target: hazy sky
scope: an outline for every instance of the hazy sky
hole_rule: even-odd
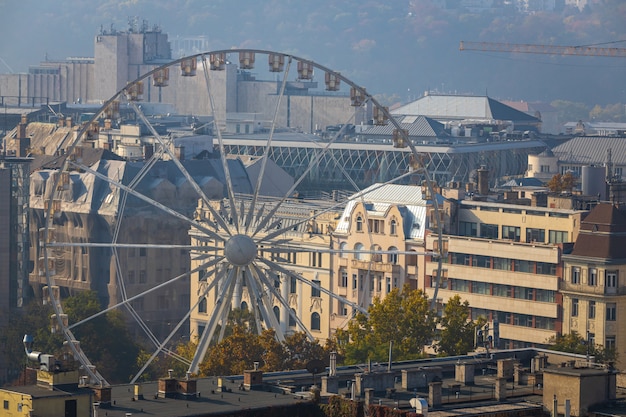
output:
[[[69,56],[93,56],[93,41],[100,28],[126,30],[129,15],[147,20],[150,26],[157,24],[172,38],[178,36],[204,35],[208,37],[210,49],[245,47],[274,50],[308,58],[342,73],[374,94],[391,96],[393,101],[403,101],[420,95],[426,90],[487,95],[502,99],[551,101],[560,98],[596,103],[626,102],[625,59],[576,57],[564,58],[531,55],[519,56],[492,53],[458,52],[459,40],[478,40],[501,41],[505,39],[531,43],[536,39],[548,39],[557,44],[575,44],[588,41],[601,42],[626,38],[622,23],[620,32],[606,30],[612,23],[604,21],[599,27],[590,27],[583,15],[565,19],[556,13],[538,17],[500,16],[496,13],[479,15],[445,14],[432,6],[430,0],[394,0],[390,2],[363,0],[266,0],[61,0],[55,1],[29,0],[0,0],[0,72],[23,72],[43,59],[63,59]],[[617,21],[626,22],[626,7],[615,12]]]

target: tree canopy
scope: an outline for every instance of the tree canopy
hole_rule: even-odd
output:
[[[473,350],[474,346],[474,337],[477,327],[482,326],[485,322],[484,318],[475,322],[470,319],[469,301],[461,301],[461,297],[457,294],[449,299],[444,309],[442,317],[439,321],[441,328],[439,341],[435,346],[436,351],[441,355],[446,356],[464,355]]]
[[[595,362],[608,364],[616,361],[617,357],[617,352],[613,349],[608,349],[603,346],[591,343],[576,331],[572,331],[571,333],[549,338],[547,343],[551,345],[550,348],[554,350],[572,353],[589,355],[595,357]]]

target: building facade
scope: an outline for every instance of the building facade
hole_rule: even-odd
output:
[[[605,203],[597,205],[582,222],[581,229],[572,252],[564,256],[564,277],[559,289],[563,296],[563,333],[570,333],[575,331],[592,344],[601,346],[616,353],[618,369],[623,369],[626,363],[626,337],[619,324],[626,314],[626,254],[624,250],[626,243],[626,217],[622,208]]]

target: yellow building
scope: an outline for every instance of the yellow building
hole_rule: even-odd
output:
[[[264,197],[257,205],[258,212],[268,213],[275,204],[280,206],[267,223],[275,230],[286,228],[278,237],[265,239],[271,232],[264,230],[253,236],[254,244],[253,262],[238,269],[240,277],[233,277],[233,290],[223,298],[228,305],[226,313],[232,308],[249,309],[260,313],[259,322],[263,321],[263,327],[275,328],[280,338],[296,331],[306,331],[322,342],[328,338],[330,333],[330,295],[328,289],[332,288],[331,263],[331,235],[337,221],[338,213],[334,206],[335,202],[288,200],[281,203],[279,199]],[[229,235],[222,227],[215,231],[225,240],[206,238],[205,234],[194,229],[190,230],[191,246],[210,246],[211,250],[196,250],[191,252],[191,266],[193,273],[191,281],[191,303],[190,328],[191,338],[200,337],[213,316],[217,313],[222,290],[233,267],[232,262],[224,261],[208,268],[201,267],[207,260],[205,255],[218,256],[227,253]],[[215,213],[201,202],[196,211],[196,220],[203,224],[215,223]],[[213,202],[215,212],[229,212],[228,202]],[[251,197],[237,196],[245,210],[251,205]],[[247,233],[241,232],[251,237],[254,224]],[[220,283],[211,288],[211,284],[216,281]]]
[[[499,348],[508,348],[544,345],[548,339],[561,331],[561,316],[559,282],[562,278],[561,258],[568,242],[573,242],[578,233],[582,211],[566,210],[480,201],[462,200],[457,202],[447,201],[444,208],[452,220],[448,224],[444,240],[443,277],[436,297],[443,302],[457,294],[469,302],[474,319],[480,316],[487,318],[493,330],[493,322],[498,322],[499,335],[490,334]],[[430,297],[434,295],[437,261],[427,260],[425,270],[424,285]],[[426,250],[436,250],[437,240],[431,236],[426,241]]]
[[[376,297],[383,298],[395,288],[401,288],[407,283],[413,288],[418,288],[419,274],[423,271],[424,259],[424,236],[428,228],[427,213],[427,202],[423,197],[421,187],[405,185],[387,185],[375,184],[360,193],[348,203],[333,235],[333,245],[336,250],[333,254],[332,271],[333,279],[331,288],[333,292],[366,310]],[[331,324],[332,331],[345,326],[353,315],[353,309],[342,300],[335,300],[332,307]]]
[[[0,415],[8,417],[53,417],[64,416],[69,417],[90,416],[93,399],[93,393],[91,389],[78,387],[78,380],[79,376],[78,371],[68,371],[52,372],[37,370],[37,384],[33,385],[6,387],[0,390]]]
[[[608,349],[614,349],[617,354],[618,368],[623,370],[626,365],[626,333],[620,330],[619,323],[624,320],[626,313],[626,232],[626,218],[624,212],[611,204],[606,203],[596,206],[582,222],[580,232],[571,253],[564,256],[564,275],[560,290],[563,295],[563,333],[567,334],[576,331],[583,337],[587,337],[590,343],[602,346]]]

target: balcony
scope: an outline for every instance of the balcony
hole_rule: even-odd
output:
[[[372,271],[374,272],[399,273],[401,268],[400,265],[383,262],[378,262],[374,261],[351,259],[351,268]]]
[[[605,296],[626,295],[626,287],[605,287],[599,285],[595,286],[584,284],[573,284],[570,282],[561,281],[559,285],[559,290],[563,292],[580,294]]]

